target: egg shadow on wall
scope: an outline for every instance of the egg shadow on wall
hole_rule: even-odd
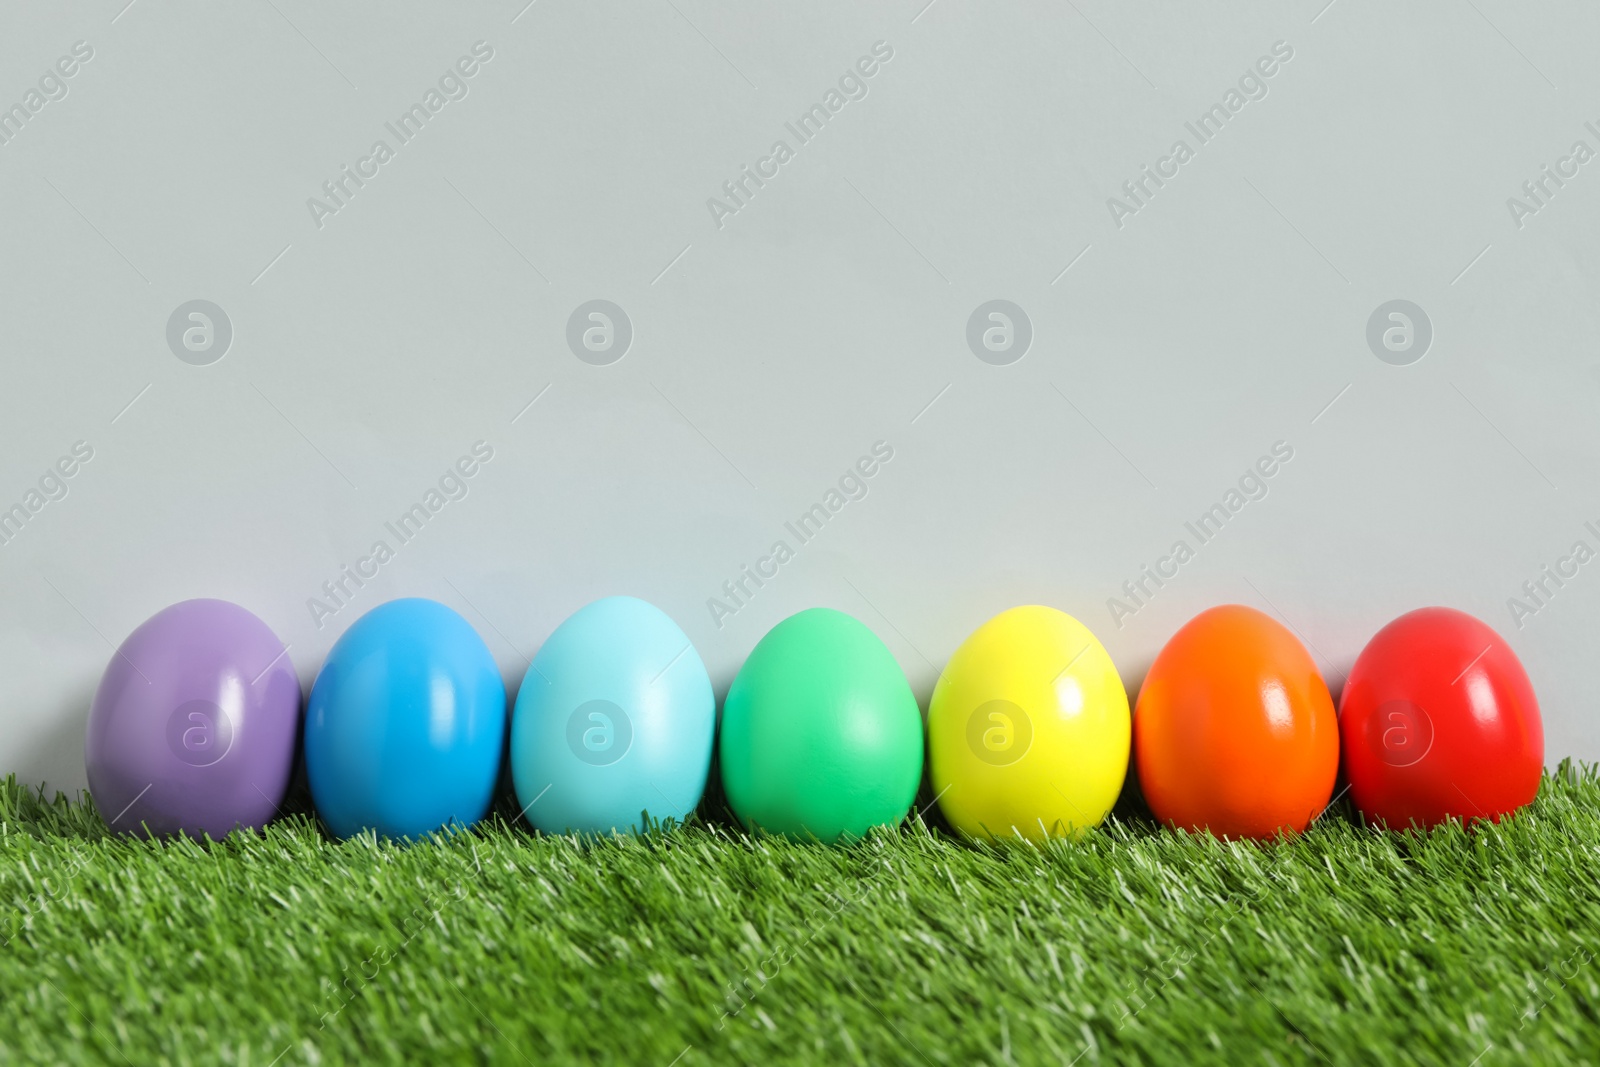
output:
[[[310,686],[301,679],[293,760],[287,790],[272,822],[301,817],[308,819],[327,837],[327,831],[316,814],[306,767],[305,748],[305,734],[307,722],[307,707]]]
[[[697,819],[708,824],[722,826],[733,832],[743,832],[743,827],[730,805],[722,783],[721,758],[722,725],[726,698],[737,675],[737,669],[725,669],[720,677],[712,676],[715,722],[712,751],[705,790],[694,815]]]
[[[1138,779],[1137,764],[1132,743],[1130,738],[1129,763],[1122,789],[1112,808],[1109,818],[1135,826],[1153,828],[1159,825],[1145,798]],[[1153,656],[1139,662],[1133,671],[1124,675],[1124,685],[1128,694],[1130,715],[1136,719],[1137,700],[1154,660]]]
[[[924,746],[922,775],[911,810],[907,814],[906,823],[913,823],[919,816],[932,834],[958,840],[964,839],[945,817],[938,801],[938,793],[933,784],[931,755],[928,744],[928,704],[919,699],[919,711],[922,717]]]
[[[722,782],[721,768],[720,731],[719,736],[713,748],[706,785],[701,801],[693,816],[698,821],[725,827],[732,832],[743,832],[743,827],[730,805]],[[721,705],[719,701],[718,708],[719,726]]]
[[[88,718],[99,680],[98,675],[91,680],[86,679],[50,714],[45,717],[46,729],[42,738],[37,738],[33,746],[17,760],[17,766],[46,769],[42,782],[48,795],[67,792],[55,783],[81,776],[84,768],[84,749]],[[79,800],[88,797],[86,789],[76,791]]]
[[[523,805],[519,802],[515,789],[511,758],[511,736],[517,696],[526,678],[526,671],[513,679],[508,679],[503,668],[501,674],[506,697],[500,752],[500,763],[495,785],[492,791],[489,807],[480,823],[492,825],[497,820],[512,828],[519,828],[530,833],[534,830],[521,815]],[[526,666],[531,669],[531,662]]]
[[[306,771],[303,745],[304,717],[302,712],[300,728],[300,737],[297,741],[297,750],[287,792],[273,821],[277,822],[285,819],[302,818],[308,819],[326,836],[333,840],[317,816]]]

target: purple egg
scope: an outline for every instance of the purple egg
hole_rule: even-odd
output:
[[[103,676],[88,719],[85,754],[88,783],[96,807],[113,830],[134,834],[208,834],[218,840],[237,826],[260,828],[275,814],[286,793],[295,756],[301,691],[285,646],[262,620],[237,604],[215,599],[195,599],[169,606],[139,626],[118,648]]]

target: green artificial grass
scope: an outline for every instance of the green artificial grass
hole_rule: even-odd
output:
[[[222,843],[146,842],[108,836],[91,806],[6,783],[0,791],[0,1062],[273,1064],[402,1062],[691,1064],[1250,1063],[1577,1063],[1600,1059],[1600,782],[1594,768],[1564,768],[1545,779],[1535,806],[1503,824],[1396,834],[1367,829],[1340,804],[1302,837],[1264,846],[1183,836],[1124,813],[1081,841],[977,847],[919,820],[846,848],[747,836],[718,819],[617,840],[540,837],[498,815],[473,831],[415,845],[328,840],[304,813]]]

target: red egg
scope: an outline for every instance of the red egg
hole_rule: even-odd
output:
[[[1344,767],[1354,804],[1370,820],[1395,828],[1434,825],[1450,818],[1495,820],[1533,801],[1542,775],[1543,726],[1533,688],[1517,656],[1495,631],[1475,617],[1450,608],[1432,607],[1409,612],[1380,629],[1359,655],[1342,694],[1340,724]]]

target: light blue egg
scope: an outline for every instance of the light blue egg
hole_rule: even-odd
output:
[[[410,598],[388,602],[361,616],[335,644],[315,681],[308,704],[305,737],[306,768],[316,809],[332,833],[343,838],[370,828],[388,837],[411,838],[453,826],[468,826],[483,817],[489,807],[501,764],[506,705],[505,687],[487,647],[468,622],[451,609],[430,599]]]
[[[715,700],[706,668],[684,632],[663,612],[641,599],[618,596],[595,601],[572,615],[554,631],[535,657],[517,696],[511,730],[511,765],[519,804],[531,825],[547,833],[637,831],[643,811],[653,819],[684,819],[699,803],[706,785],[715,731]]]

